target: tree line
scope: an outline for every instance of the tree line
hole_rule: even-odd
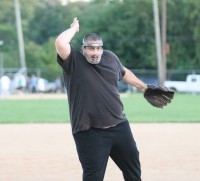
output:
[[[56,61],[56,53],[54,43],[56,36],[69,27],[74,17],[78,17],[80,24],[80,32],[76,35],[72,41],[73,46],[80,49],[82,38],[86,33],[95,32],[101,35],[104,41],[104,48],[112,50],[122,61],[123,65],[131,69],[157,69],[157,64],[154,27],[153,8],[152,0],[124,0],[122,4],[117,0],[110,3],[106,3],[102,0],[98,1],[93,1],[89,3],[84,2],[70,3],[66,6],[61,6],[60,1],[56,0],[20,0],[20,2],[25,49],[26,61],[27,68],[31,69],[38,68],[42,70],[42,76],[52,80],[62,73]],[[170,48],[167,58],[167,68],[180,70],[185,69],[200,69],[200,5],[197,0],[167,0],[167,41]],[[0,5],[0,38],[4,43],[0,48],[0,52],[3,52],[4,58],[4,68],[15,68],[20,67],[18,48],[18,44],[15,17],[14,0],[1,0]],[[161,1],[159,1],[159,8],[161,11]]]

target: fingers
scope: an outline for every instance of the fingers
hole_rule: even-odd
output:
[[[76,32],[80,31],[79,30],[79,21],[77,17],[76,16],[73,20],[73,22],[70,26],[72,29],[72,27],[75,28]]]
[[[77,22],[78,22],[78,20],[76,16],[73,20],[72,26],[73,25]]]
[[[77,17],[76,16],[73,20],[72,24],[69,26],[73,27],[78,21]]]

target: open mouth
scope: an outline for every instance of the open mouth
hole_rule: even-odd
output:
[[[97,60],[98,58],[98,56],[91,56],[92,61],[93,60]]]

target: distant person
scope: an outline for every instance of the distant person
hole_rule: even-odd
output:
[[[22,73],[18,73],[17,75],[16,73],[14,80],[15,78],[15,84],[17,91],[17,93],[21,94],[25,93],[27,84],[27,80],[25,75]]]
[[[37,86],[38,78],[34,75],[36,74],[32,74],[29,80],[29,89],[31,93],[36,93],[37,91]]]
[[[62,82],[60,77],[57,77],[55,81],[56,93],[58,93],[62,92]]]
[[[0,92],[2,97],[5,97],[9,95],[10,93],[10,87],[11,81],[9,77],[5,74],[1,77],[0,82]]]
[[[37,92],[42,93],[44,93],[46,89],[46,86],[45,79],[44,79],[40,77],[39,77],[37,81],[37,88],[36,86]]]

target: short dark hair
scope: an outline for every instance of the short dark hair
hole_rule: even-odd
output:
[[[100,38],[102,37],[95,33],[88,33],[90,34],[86,34],[83,39],[82,43],[85,44],[85,42],[88,42],[90,40],[101,40],[103,42],[102,38]]]

